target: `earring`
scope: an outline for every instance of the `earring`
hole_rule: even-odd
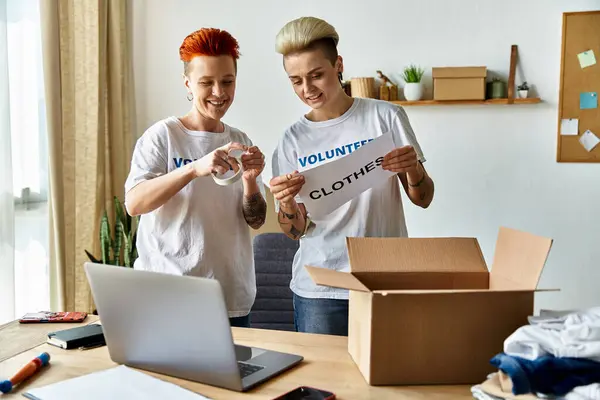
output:
[[[193,95],[192,93],[188,93],[188,95],[186,97],[188,101],[192,101],[193,99]]]

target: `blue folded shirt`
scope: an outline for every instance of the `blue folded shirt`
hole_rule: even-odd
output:
[[[544,356],[531,360],[500,353],[491,359],[491,364],[511,378],[513,385],[513,394],[517,395],[530,393],[563,396],[570,392],[573,388],[600,382],[600,363],[595,361],[581,358],[568,358],[549,356]]]

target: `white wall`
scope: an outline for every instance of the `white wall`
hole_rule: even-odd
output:
[[[600,9],[600,0],[512,0],[500,2],[491,0],[341,1],[306,0],[299,2],[272,0],[237,1],[223,0],[219,2],[200,0],[132,0],[134,62],[139,134],[152,122],[167,116],[185,114],[189,106],[182,83],[178,49],[183,38],[192,31],[205,26],[219,27],[230,31],[241,43],[237,97],[225,121],[246,131],[265,153],[270,155],[281,133],[305,111],[305,106],[295,96],[281,65],[281,58],[274,50],[274,36],[287,20],[306,15],[318,16],[331,22],[341,35],[339,50],[345,61],[345,76],[375,76],[375,70],[380,69],[396,82],[402,66],[415,62],[425,67],[452,65],[485,65],[493,72],[507,76],[511,44],[519,45],[520,62],[517,81],[528,80],[545,102],[537,105],[517,106],[406,107],[428,161],[426,165],[436,184],[436,196],[430,209],[422,210],[409,204],[405,206],[410,236],[474,236],[479,239],[487,261],[491,264],[498,226],[503,225],[554,238],[555,242],[539,286],[561,288],[560,292],[537,294],[536,308],[564,308],[600,305],[600,164],[559,164],[555,162],[562,12]]]

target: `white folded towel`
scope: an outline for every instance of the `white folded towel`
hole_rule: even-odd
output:
[[[585,358],[600,362],[600,307],[596,307],[561,315],[544,315],[530,318],[530,324],[519,328],[504,341],[504,353],[532,360],[548,354],[558,357],[566,357]]]

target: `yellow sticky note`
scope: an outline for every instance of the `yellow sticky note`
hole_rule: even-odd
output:
[[[593,50],[589,50],[578,54],[578,57],[581,68],[585,68],[596,64],[596,59]]]

